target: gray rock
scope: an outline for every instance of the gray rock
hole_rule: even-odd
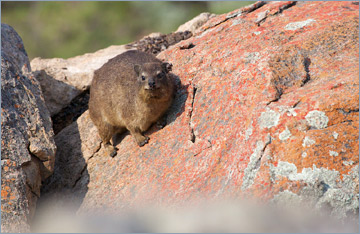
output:
[[[50,191],[53,193],[64,188],[69,188],[71,189],[75,187],[79,181],[80,177],[84,175],[84,170],[86,170],[87,162],[100,148],[101,141],[96,128],[89,116],[88,110],[79,117],[77,121],[66,127],[55,136],[55,141],[58,149],[56,153],[55,169],[53,175],[45,181],[42,192],[45,194]],[[79,188],[80,192],[86,192],[86,186]]]
[[[45,104],[38,81],[30,73],[31,69],[29,65],[29,61],[21,39],[14,29],[8,25],[2,23],[1,34],[2,47],[1,56],[1,103],[2,111],[1,122],[2,126],[1,131],[2,136],[1,149],[1,166],[2,164],[1,177],[2,188],[1,207],[1,226],[2,232],[30,232],[29,223],[33,216],[37,200],[40,194],[41,181],[46,179],[52,173],[54,165],[56,149],[50,116]]]
[[[25,50],[22,40],[18,34],[14,33],[14,29],[10,26],[6,24],[1,24],[1,34],[2,40],[1,42],[2,54],[6,54],[9,59],[10,60],[14,62],[13,65],[18,70],[23,72],[24,73],[30,72],[31,70],[29,61],[28,56]]]

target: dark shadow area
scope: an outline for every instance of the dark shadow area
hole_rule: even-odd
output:
[[[53,116],[52,117],[53,126],[54,134],[56,134],[69,125],[77,120],[88,108],[88,104],[90,95],[90,90],[86,90],[72,100],[70,104],[64,108],[58,113]]]
[[[167,125],[168,125],[175,121],[177,117],[178,116],[179,116],[184,112],[185,108],[185,103],[187,99],[188,95],[188,93],[187,89],[189,85],[183,85],[181,82],[180,78],[176,75],[172,73],[168,74],[170,75],[171,79],[173,79],[175,83],[175,93],[174,99],[171,105],[168,110],[165,114],[167,116],[166,121],[167,119]]]
[[[127,135],[130,135],[130,132],[128,131],[123,132],[125,133],[119,133],[115,134],[112,138],[113,145],[115,146],[119,144]]]
[[[305,85],[305,84],[311,80],[310,72],[309,68],[311,64],[311,62],[310,58],[306,56],[305,58],[304,56],[303,66],[304,64],[304,69],[306,73],[306,76],[301,85],[301,87]]]

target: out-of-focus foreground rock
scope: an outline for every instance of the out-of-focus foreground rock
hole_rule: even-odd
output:
[[[55,159],[55,153],[56,149],[50,116],[41,93],[40,86],[38,82],[31,73],[30,64],[21,39],[14,29],[5,24],[1,24],[1,106],[2,110],[1,117],[1,133],[2,137],[1,146],[1,232],[30,232],[29,222],[34,214],[37,200],[40,196],[41,181],[46,179],[53,172]]]

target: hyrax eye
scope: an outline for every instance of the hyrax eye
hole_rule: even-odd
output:
[[[141,76],[142,81],[144,81],[146,79],[145,76]]]
[[[164,78],[162,77],[164,76],[163,73],[159,73],[157,76],[158,79]]]

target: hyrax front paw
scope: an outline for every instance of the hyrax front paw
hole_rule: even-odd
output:
[[[137,141],[138,145],[141,147],[148,143],[150,138],[146,136],[142,136],[138,138]]]
[[[117,155],[117,151],[115,150],[113,150],[113,151],[109,153],[109,156],[113,158],[114,157]]]
[[[109,144],[105,144],[104,146],[105,150],[105,154],[106,156],[115,157],[117,154],[117,148]]]

